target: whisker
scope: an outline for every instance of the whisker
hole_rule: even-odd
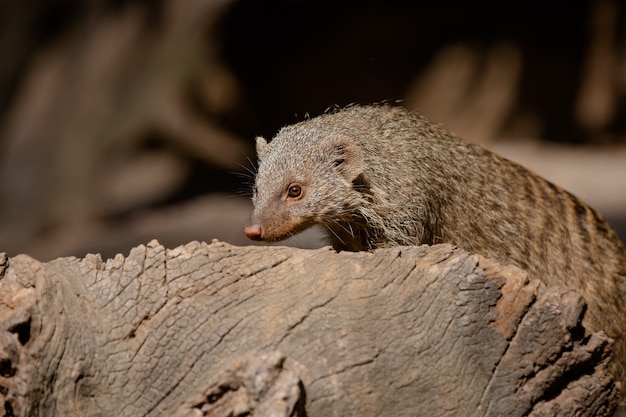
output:
[[[253,178],[256,177],[257,171],[257,170],[253,161],[248,157],[246,157],[250,165],[250,166],[237,162],[234,162],[246,172],[239,172],[239,175],[243,175],[248,176]]]
[[[247,188],[243,189],[241,188],[237,188],[232,190],[232,194],[235,196],[240,196],[249,198],[252,197],[252,193],[251,188]]]
[[[353,231],[351,229],[351,225],[349,230],[344,226],[342,224],[335,220],[331,220],[331,221],[345,231],[345,232],[353,237],[354,237]]]
[[[338,235],[337,234],[329,225],[325,224],[325,227],[336,237],[338,241],[345,245],[345,241]]]

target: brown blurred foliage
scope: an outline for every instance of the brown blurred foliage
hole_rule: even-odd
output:
[[[486,143],[503,138],[537,138],[560,142],[605,144],[623,142],[626,128],[626,10],[618,0],[538,2],[386,1],[349,2],[222,0],[49,0],[4,0],[0,10],[0,251],[29,253],[41,259],[96,250],[108,256],[155,237],[167,245],[216,237],[236,243],[245,242],[240,229],[247,215],[248,201],[215,195],[246,189],[249,179],[237,177],[253,166],[252,138],[259,133],[270,138],[280,126],[321,112],[331,105],[403,99],[405,106],[418,110],[472,141]]]

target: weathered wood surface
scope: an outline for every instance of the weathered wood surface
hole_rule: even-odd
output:
[[[103,261],[98,255],[40,263],[27,256],[0,257],[0,393],[5,415],[78,416],[220,416],[248,414],[258,416],[550,416],[610,416],[617,404],[616,385],[607,370],[611,342],[602,332],[586,336],[580,324],[585,302],[574,290],[550,289],[536,301],[537,284],[516,268],[503,266],[447,245],[381,250],[374,253],[336,253],[328,249],[304,250],[281,247],[236,247],[217,242],[207,244],[194,242],[168,251],[155,241],[132,250],[130,254]]]

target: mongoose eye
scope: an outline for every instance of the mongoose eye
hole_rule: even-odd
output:
[[[301,197],[302,189],[300,185],[293,184],[289,186],[287,190],[287,194],[289,198],[297,198]]]

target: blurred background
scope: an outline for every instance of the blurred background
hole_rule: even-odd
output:
[[[618,0],[520,1],[437,1],[189,0],[2,0],[0,4],[0,247],[11,256],[24,252],[44,261],[55,257],[99,252],[108,258],[154,238],[169,247],[195,240],[221,239],[236,244],[250,244],[242,230],[251,209],[248,196],[256,158],[253,147],[255,135],[271,138],[281,127],[321,113],[331,106],[394,100],[448,127],[466,140],[479,143],[525,165],[588,201],[626,238],[626,5]],[[319,245],[314,236],[302,236],[292,244],[308,247]]]

